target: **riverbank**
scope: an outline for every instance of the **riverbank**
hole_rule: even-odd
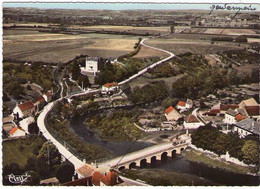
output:
[[[123,170],[123,176],[130,178],[134,180],[138,179],[144,181],[148,184],[154,186],[214,186],[219,185],[213,182],[203,178],[188,174],[158,169],[133,169],[129,170]]]
[[[203,153],[194,149],[186,149],[182,154],[186,159],[192,162],[201,163],[214,168],[219,168],[228,171],[241,174],[246,174],[253,175],[257,173],[258,169],[257,167],[249,167],[243,166],[228,162],[220,160],[215,159],[213,156],[205,153]]]

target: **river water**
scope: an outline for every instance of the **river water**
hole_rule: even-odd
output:
[[[167,161],[163,163],[158,162],[155,167],[161,169],[190,174],[200,177],[204,178],[220,185],[237,186],[255,186],[259,185],[259,177],[247,175],[239,174],[222,170],[218,168],[209,167],[203,164],[196,163],[188,161],[183,156],[179,155],[176,158],[172,159],[168,157]],[[98,145],[102,147],[106,150],[111,152],[114,157],[124,155],[124,154],[139,150],[147,147],[153,145],[152,143],[138,142],[135,143],[131,142],[121,142],[119,143],[105,142],[99,139],[93,132],[89,131],[83,123],[85,116],[81,116],[79,117],[71,119],[71,127],[74,132],[85,141],[89,143]]]
[[[93,132],[89,131],[85,125],[83,123],[85,119],[85,117],[84,115],[76,118],[72,118],[71,121],[71,127],[76,134],[87,142],[93,144],[100,146],[106,150],[112,153],[112,156],[115,157],[119,156],[148,147],[152,145],[153,145],[153,143],[143,142],[119,142],[121,143],[106,142],[99,139]]]

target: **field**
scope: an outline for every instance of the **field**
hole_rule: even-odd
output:
[[[99,34],[91,34],[71,35],[61,34],[43,33],[35,31],[25,30],[4,30],[3,35],[3,55],[4,59],[10,59],[28,61],[38,61],[59,63],[60,62],[66,62],[72,59],[77,55],[84,54],[91,56],[100,56],[104,58],[115,58],[121,55],[128,53],[132,51],[135,43],[138,42],[138,36],[115,35]]]
[[[27,162],[27,159],[33,155],[35,150],[38,154],[39,149],[34,145],[37,145],[38,143],[41,148],[41,146],[44,141],[44,139],[40,137],[30,137],[32,138],[20,139],[2,142],[2,151],[3,155],[2,158],[3,162],[3,166],[4,166],[11,163],[16,163],[20,165],[20,166],[24,166]],[[34,143],[33,147],[32,144],[32,143]],[[23,147],[22,151],[21,148],[21,147]],[[36,144],[36,140],[37,140],[37,144]]]
[[[144,46],[143,45],[137,55],[133,56],[136,58],[140,58],[155,57],[159,57],[161,58],[169,56],[167,53],[160,51],[150,48]]]
[[[235,35],[233,36],[240,35],[253,35],[257,33],[254,30],[250,29],[224,29],[224,30],[221,28],[204,28],[200,29],[199,27],[199,29],[195,28],[197,29],[192,29],[192,31],[190,32],[195,33],[211,34],[215,34],[230,35]]]
[[[119,26],[107,25],[89,26],[82,26],[74,25],[69,27],[69,28],[78,29],[90,30],[101,31],[103,30],[108,31],[114,31],[125,32],[123,31],[137,33],[143,34],[147,32],[156,34],[160,33],[164,34],[165,33],[169,33],[170,27],[165,27],[167,26],[161,27],[142,27],[124,26]]]
[[[219,52],[227,50],[236,49],[243,49],[246,45],[242,44],[238,46],[240,44],[229,42],[220,42],[214,43],[212,46],[210,39],[215,36],[213,35],[209,36],[211,35],[189,34],[173,34],[173,35],[165,37],[160,38],[152,39],[146,42],[147,44],[155,47],[164,49],[172,52],[176,54],[177,55],[183,53],[190,52],[194,54],[206,54]]]

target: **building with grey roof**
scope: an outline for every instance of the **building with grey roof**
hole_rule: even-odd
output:
[[[247,118],[233,125],[234,126],[233,131],[238,133],[240,137],[244,137],[251,134],[256,135],[260,136],[259,135],[260,129],[260,121],[257,121],[253,119],[251,119]]]

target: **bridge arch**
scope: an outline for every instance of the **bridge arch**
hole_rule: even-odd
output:
[[[176,157],[177,150],[175,149],[174,148],[171,152],[171,157],[174,158]]]
[[[150,164],[152,167],[156,165],[156,156],[152,156],[150,159]]]
[[[161,161],[164,162],[167,160],[168,154],[167,152],[163,152],[161,155]]]
[[[144,159],[140,160],[140,168],[146,168],[147,166],[147,159]]]
[[[137,167],[136,166],[136,162],[131,162],[129,165],[129,169]]]
[[[125,166],[121,166],[117,169],[120,171],[124,170],[125,168]]]
[[[180,150],[181,153],[185,148],[183,146]]]

